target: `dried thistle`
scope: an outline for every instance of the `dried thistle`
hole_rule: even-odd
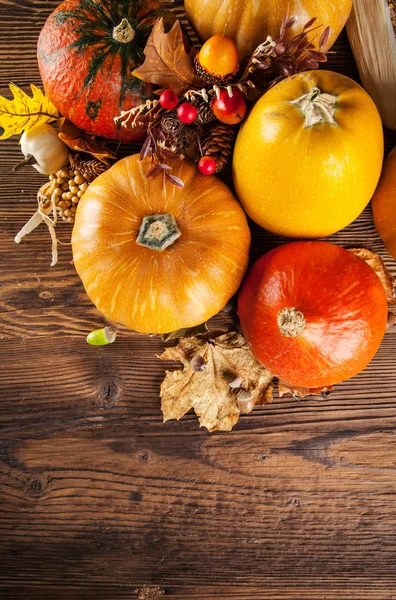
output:
[[[310,19],[304,26],[299,34],[288,40],[287,35],[288,30],[295,24],[295,18],[290,19],[286,17],[282,22],[278,38],[267,37],[264,43],[259,45],[244,65],[237,80],[231,84],[246,93],[245,86],[253,87],[257,85],[261,90],[270,87],[282,79],[305,70],[318,68],[319,64],[327,61],[327,56],[323,50],[328,40],[330,33],[330,27],[326,28],[321,35],[317,49],[313,42],[315,37],[310,36],[321,26],[313,27],[316,18]]]

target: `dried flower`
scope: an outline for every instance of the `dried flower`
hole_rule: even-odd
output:
[[[313,26],[317,18],[310,19],[304,26],[300,34],[288,41],[286,35],[287,31],[294,25],[295,19],[284,18],[280,30],[279,37],[275,38],[268,36],[266,40],[258,46],[243,67],[238,79],[231,85],[246,85],[250,87],[258,85],[261,90],[267,89],[282,79],[305,70],[318,68],[319,64],[327,61],[327,56],[323,50],[330,34],[330,27],[326,28],[321,35],[317,50],[310,36],[317,28]],[[254,82],[251,80],[254,74]]]

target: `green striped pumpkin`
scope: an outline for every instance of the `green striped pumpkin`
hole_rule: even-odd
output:
[[[62,115],[66,117],[83,130],[110,139],[132,141],[142,137],[143,131],[121,128],[114,123],[114,117],[118,116],[121,110],[127,110],[139,104],[150,96],[153,87],[132,76],[132,71],[144,61],[144,48],[153,25],[162,16],[168,29],[176,19],[173,13],[163,8],[158,0],[65,0],[49,17],[42,30],[38,42],[38,63],[46,94]]]

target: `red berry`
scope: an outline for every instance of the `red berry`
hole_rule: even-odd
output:
[[[179,99],[176,93],[169,89],[165,89],[161,94],[159,100],[160,104],[163,108],[167,110],[171,110],[175,108],[177,106]]]
[[[226,89],[222,89],[220,93],[220,98],[216,98],[212,103],[211,107],[217,119],[224,123],[232,125],[237,124],[243,119],[246,113],[246,103],[243,95],[238,88],[232,88],[232,98]]]
[[[191,103],[185,102],[178,107],[177,111],[178,117],[182,122],[187,124],[191,123],[196,120],[197,114],[197,110],[195,106]]]
[[[217,166],[216,162],[213,158],[208,156],[203,156],[200,160],[198,164],[198,167],[201,173],[205,175],[212,175],[216,170]]]

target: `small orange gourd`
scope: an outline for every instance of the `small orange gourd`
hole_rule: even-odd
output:
[[[394,148],[385,161],[382,174],[378,186],[372,199],[372,206],[375,225],[378,232],[387,250],[392,257],[396,259],[396,148]]]
[[[197,73],[210,83],[217,83],[220,85],[225,83],[237,73],[239,60],[236,46],[234,42],[229,36],[217,34],[205,42],[196,57],[195,62]]]
[[[72,239],[74,264],[90,299],[106,317],[143,333],[167,333],[201,324],[221,310],[238,289],[248,264],[250,233],[244,212],[227,186],[217,178],[201,175],[193,164],[186,160],[174,163],[172,174],[184,181],[184,188],[175,187],[161,175],[147,179],[146,174],[151,165],[150,159],[140,163],[138,154],[120,160],[91,184],[79,203]]]

